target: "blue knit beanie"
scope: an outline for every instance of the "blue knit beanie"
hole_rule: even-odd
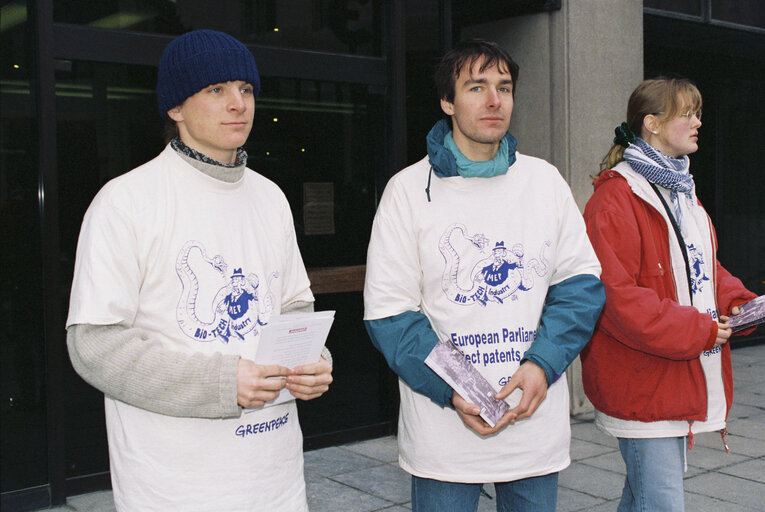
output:
[[[188,98],[209,85],[223,82],[241,80],[252,84],[254,97],[258,95],[260,88],[260,79],[253,55],[242,43],[230,35],[215,30],[195,30],[179,36],[168,44],[163,53],[159,65],[157,83],[157,92],[160,114],[162,118],[167,118],[167,111],[182,103]]]

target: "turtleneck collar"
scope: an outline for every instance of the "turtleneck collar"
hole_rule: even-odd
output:
[[[232,164],[224,164],[201,153],[186,145],[179,137],[174,137],[170,143],[171,147],[187,162],[192,166],[201,172],[215,179],[230,183],[234,183],[240,180],[244,174],[247,158],[247,152],[242,148],[237,149],[236,161]]]

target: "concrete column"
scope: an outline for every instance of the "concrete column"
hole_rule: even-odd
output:
[[[592,193],[591,176],[597,173],[599,163],[612,144],[614,128],[625,119],[627,100],[630,94],[643,78],[643,0],[562,0],[562,10],[500,20],[463,29],[462,38],[478,37],[493,40],[503,46],[519,64],[520,70],[511,130],[519,141],[518,151],[546,159],[555,164],[570,186],[581,210]],[[568,371],[572,414],[592,410],[581,387],[581,366],[577,358]]]

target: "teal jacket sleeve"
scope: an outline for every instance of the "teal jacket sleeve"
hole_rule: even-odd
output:
[[[391,369],[413,390],[426,396],[442,407],[452,407],[451,398],[454,390],[425,364],[424,360],[439,341],[427,318],[422,312],[407,311],[396,315],[385,318],[365,321],[366,328],[375,347],[382,353]]]
[[[574,276],[550,287],[545,302],[537,335],[531,346],[520,363],[528,361],[535,363],[544,370],[548,386],[558,380],[565,370],[589,341],[605,301],[604,287],[599,278],[589,274],[583,274]]]

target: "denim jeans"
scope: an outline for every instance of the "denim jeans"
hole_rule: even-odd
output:
[[[683,477],[685,462],[685,437],[672,437],[670,438],[644,438],[638,439],[618,438],[621,453],[626,465],[627,474],[621,500],[616,512],[684,512],[684,500]]]
[[[478,502],[483,484],[470,484],[446,482],[412,476],[412,512],[475,512],[478,506]],[[498,512],[555,512],[557,499],[558,472],[547,475],[508,482],[494,483],[496,494],[496,506]]]

